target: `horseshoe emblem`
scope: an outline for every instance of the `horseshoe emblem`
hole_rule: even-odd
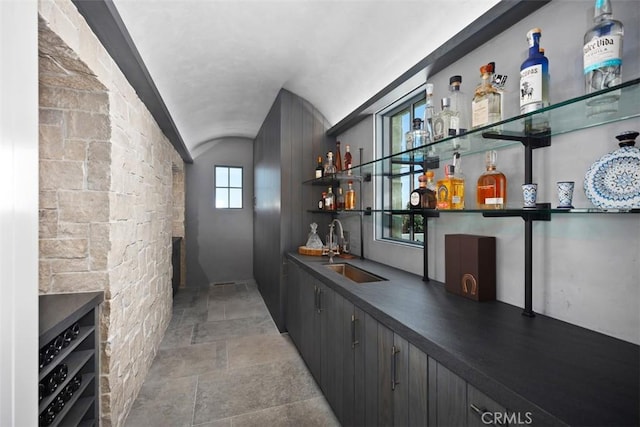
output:
[[[477,281],[473,275],[468,273],[467,273],[463,275],[462,280],[462,285],[463,293],[466,294],[476,295],[477,293]],[[469,290],[469,284],[471,288],[470,292]]]

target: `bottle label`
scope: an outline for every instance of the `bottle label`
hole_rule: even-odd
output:
[[[411,206],[416,207],[420,205],[420,195],[417,191],[413,191],[410,196],[410,204]]]
[[[522,108],[531,104],[539,104],[540,106],[535,109],[542,107],[543,89],[542,87],[543,83],[543,72],[541,64],[537,64],[521,70],[520,75],[520,101],[521,113],[523,113]],[[526,111],[532,111],[529,107]]]
[[[504,202],[502,197],[498,197],[494,198],[485,198],[485,200],[484,204],[489,205],[495,205],[500,204],[501,206]]]
[[[587,74],[597,69],[608,67],[619,67],[622,63],[621,46],[622,48],[622,38],[618,35],[608,35],[600,37],[595,37],[585,44],[583,48],[584,74]]]
[[[322,178],[322,176],[323,170],[320,170],[316,169],[315,172],[315,178]]]
[[[483,126],[489,123],[489,99],[483,99],[478,101],[474,101],[472,104],[472,127],[476,127]]]

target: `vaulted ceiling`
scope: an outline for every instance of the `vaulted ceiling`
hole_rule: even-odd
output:
[[[498,0],[165,0],[158,1],[112,0],[188,151],[215,139],[231,136],[254,138],[280,89],[284,88],[306,99],[322,112],[331,124],[335,124],[497,3]]]

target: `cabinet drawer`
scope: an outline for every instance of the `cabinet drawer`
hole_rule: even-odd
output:
[[[469,427],[496,426],[507,426],[513,415],[507,413],[505,408],[483,393],[470,384],[467,384],[467,405],[468,403],[467,418]]]

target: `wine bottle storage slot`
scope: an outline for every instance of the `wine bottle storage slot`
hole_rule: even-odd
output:
[[[96,425],[99,416],[99,408],[97,403],[99,370],[98,341],[99,334],[97,309],[103,298],[103,291],[83,293],[40,295],[40,360],[39,385],[40,397],[38,410],[39,418],[39,425],[52,427],[61,426]]]

